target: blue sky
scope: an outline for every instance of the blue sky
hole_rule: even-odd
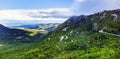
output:
[[[42,9],[45,8],[43,9],[48,8],[70,8],[74,2],[74,0],[0,0],[1,7],[0,8],[3,9]]]
[[[63,16],[68,17],[70,17],[71,16],[69,8],[71,8],[71,7],[74,3],[76,1],[72,0],[0,0],[0,24],[9,25],[13,25],[17,23],[20,24],[28,24],[43,23],[60,23],[65,21],[66,19],[67,21],[67,18],[63,18]],[[59,17],[60,18],[55,18],[55,17]],[[51,17],[49,18],[48,19],[47,17]],[[44,17],[45,17],[47,18],[43,18]],[[64,13],[66,14],[63,14]]]
[[[67,20],[70,16],[77,15],[85,14],[86,15],[96,13],[104,10],[108,10],[119,9],[120,7],[120,1],[118,0],[0,0],[0,24],[7,25],[5,26],[10,26],[18,24],[18,25],[25,24],[31,24],[48,23],[62,23]]]

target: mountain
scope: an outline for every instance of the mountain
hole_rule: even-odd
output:
[[[32,25],[27,25],[15,26],[10,26],[10,28],[23,28],[34,29],[38,28],[39,24],[34,24]]]
[[[9,42],[13,43],[19,41],[24,42],[28,42],[33,41],[33,37],[30,36],[31,33],[32,35],[32,31],[29,31],[21,29],[11,29],[4,26],[0,24],[0,41],[8,42],[11,43]],[[42,34],[37,34],[40,36]],[[36,36],[37,36],[37,35],[36,34]],[[34,36],[34,38],[35,38],[35,37]]]
[[[1,32],[3,30],[8,30],[10,29],[0,24],[0,28]]]
[[[39,24],[38,28],[36,29],[41,29],[45,30],[49,32],[53,31],[56,27],[60,25],[59,23],[50,23],[48,24]]]
[[[21,28],[34,29],[40,29],[45,30],[49,32],[55,29],[59,24],[60,23],[50,23],[46,24],[39,24],[27,25],[16,26],[12,26],[9,28]]]
[[[120,58],[119,54],[120,54],[120,34],[120,9],[116,9],[118,10],[107,10],[97,13],[89,15],[85,15],[75,16],[70,17],[69,19],[62,24],[58,26],[55,30],[49,33],[45,36],[43,38],[45,39],[43,39],[39,42],[35,44],[30,45],[28,48],[23,47],[21,48],[22,50],[17,49],[11,51],[6,52],[2,52],[0,56],[4,56],[4,58],[3,59],[11,58],[12,59],[118,59]],[[15,57],[10,57],[13,56]],[[6,56],[8,57],[5,57]]]

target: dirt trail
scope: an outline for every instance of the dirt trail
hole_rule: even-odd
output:
[[[109,33],[105,32],[102,30],[100,30],[99,33],[102,33],[111,35],[115,36],[120,37],[120,35],[116,34]]]

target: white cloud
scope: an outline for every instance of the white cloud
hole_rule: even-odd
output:
[[[68,20],[66,19],[72,15],[72,14],[70,9],[66,8],[55,8],[53,9],[48,9],[34,10],[0,10],[0,24],[11,23],[16,23],[14,22],[19,23],[25,22],[28,23],[51,23],[60,22],[58,23],[63,22],[66,20]]]
[[[116,9],[120,8],[120,1],[118,0],[75,0],[75,2],[72,9],[73,9],[74,12],[80,14],[89,14],[97,12],[104,10],[107,10]]]
[[[0,10],[0,19],[11,20],[41,20],[42,18],[40,17],[44,16],[48,17],[46,16],[51,16],[51,17],[56,15],[57,16],[61,15],[62,17],[62,15],[65,16],[71,16],[70,11],[69,9],[43,9],[39,10]]]
[[[75,0],[75,2],[84,2],[86,0]]]

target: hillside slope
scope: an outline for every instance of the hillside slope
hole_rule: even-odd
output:
[[[10,58],[13,59],[119,59],[120,57],[120,41],[120,37],[113,35],[109,35],[111,34],[114,34],[119,35],[120,31],[120,10],[119,9],[115,10],[104,11],[90,15],[86,15],[76,16],[71,17],[65,22],[56,28],[55,31],[54,31],[50,33],[46,36],[45,35],[45,39],[38,43],[32,46],[34,47],[29,47],[29,48],[30,49],[24,48],[22,51],[21,49],[21,53],[18,53],[19,49],[18,51],[16,50],[12,53],[10,54],[6,54],[11,52],[0,53],[3,54],[0,56],[5,56],[9,55],[8,57],[4,57],[4,59]],[[102,33],[103,31],[106,32],[106,33]],[[107,33],[111,33],[109,34],[105,34]],[[13,56],[14,54],[14,57],[10,57]],[[27,49],[27,51],[25,50]],[[17,53],[19,54],[16,54]]]
[[[0,43],[6,43],[4,42],[13,43],[22,42],[20,43],[25,42],[32,42],[34,38],[35,39],[37,36],[37,38],[42,35],[42,33],[40,34],[36,34],[36,37],[35,36],[33,37],[29,35],[34,34],[32,31],[29,31],[21,29],[11,29],[4,26],[0,24],[0,40],[1,42]]]

